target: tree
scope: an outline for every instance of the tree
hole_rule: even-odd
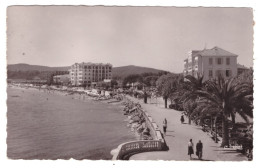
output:
[[[158,76],[147,76],[143,78],[143,81],[145,85],[149,87],[152,86],[156,86],[156,82],[158,78]]]
[[[157,89],[159,94],[160,95],[162,96],[165,102],[165,108],[167,108],[167,103],[168,99],[177,89],[178,82],[180,81],[181,77],[180,75],[168,74],[167,75],[163,75],[159,78],[158,79],[156,82]]]
[[[54,74],[53,73],[49,73],[48,75],[47,73],[47,85],[49,85],[49,86],[53,84],[53,78]]]
[[[213,131],[213,119],[214,121],[215,130],[214,138],[216,143],[217,141],[217,135],[218,131],[217,127],[217,123],[219,116],[219,110],[218,106],[211,104],[207,101],[202,101],[195,104],[197,105],[190,115],[191,118],[195,117],[194,118],[194,120],[199,120],[199,122],[201,125],[205,123],[205,119],[210,118],[210,127],[212,133]]]
[[[133,75],[128,75],[128,76],[124,78],[123,82],[123,86],[126,86],[127,83],[131,83],[129,84],[133,83],[138,82],[142,83],[143,81],[143,79],[141,75],[137,74],[131,74]]]
[[[113,88],[117,86],[118,86],[118,82],[116,80],[112,79],[111,82],[111,87]]]
[[[197,104],[195,100],[193,99],[188,99],[184,102],[183,107],[184,109],[187,113],[189,119],[188,123],[191,124],[191,118],[192,114],[196,108],[197,106]]]
[[[189,75],[185,76],[186,81],[184,82],[183,87],[184,91],[183,91],[181,99],[183,103],[183,107],[186,112],[187,112],[189,120],[189,124],[191,124],[191,115],[193,111],[196,107],[197,106],[196,102],[199,101],[199,97],[195,92],[202,89],[204,85],[203,80],[203,75],[197,73],[197,77],[196,77]]]
[[[202,89],[204,85],[203,80],[204,76],[202,74],[198,73],[197,72],[197,77],[196,77],[189,75],[185,76],[186,82],[190,87],[191,91],[201,90]]]
[[[235,82],[234,78],[226,80],[220,75],[215,81],[207,81],[205,84],[205,89],[199,90],[195,93],[200,97],[201,101],[207,103],[207,108],[215,108],[222,120],[222,142],[221,147],[229,146],[229,137],[228,122],[228,118],[235,115],[234,112],[240,115],[244,120],[248,122],[248,116],[253,118],[253,110],[252,103],[249,99],[251,92],[251,87],[249,83],[245,82]]]

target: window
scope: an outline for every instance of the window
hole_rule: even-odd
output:
[[[209,65],[212,65],[213,63],[213,59],[211,58],[209,58]]]
[[[213,71],[211,70],[209,70],[209,78],[212,78],[213,76]]]
[[[231,77],[232,75],[232,71],[230,70],[226,70],[226,77]]]
[[[220,58],[215,59],[217,60],[217,64],[220,65],[222,64],[222,59]]]
[[[226,65],[230,65],[230,58],[226,58]]]

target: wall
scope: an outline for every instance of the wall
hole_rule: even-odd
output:
[[[232,77],[236,76],[237,74],[237,57],[234,56],[230,57],[230,65],[226,65],[226,58],[229,58],[227,57],[220,57],[216,56],[216,57],[203,56],[202,59],[202,68],[201,72],[205,73],[204,74],[204,81],[208,80],[209,78],[209,70],[213,70],[213,78],[215,78],[217,77],[216,72],[217,70],[221,70],[224,71],[224,76],[226,70],[231,70],[232,72]],[[222,58],[222,64],[220,65],[217,64],[216,59],[217,58]],[[213,64],[211,65],[209,65],[209,58],[213,58]]]

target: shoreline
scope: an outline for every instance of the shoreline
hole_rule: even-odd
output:
[[[126,142],[127,140],[126,138],[125,141],[122,139],[124,139],[123,137],[131,135],[132,138],[128,139],[136,140],[138,139],[138,137],[130,131],[130,129],[126,126],[128,122],[124,120],[126,120],[126,119],[123,115],[123,107],[120,101],[116,103],[109,103],[112,108],[112,109],[116,108],[118,112],[117,113],[112,115],[119,115],[119,118],[123,118],[120,121],[120,127],[124,127],[123,131],[124,130],[127,130],[128,133],[124,134],[118,134],[118,137],[113,137],[116,139],[112,141],[119,141],[120,144],[122,142]],[[46,92],[45,97],[48,97],[48,93],[50,96],[55,95],[64,97],[66,96],[70,96],[67,98],[71,99],[79,100],[82,102],[86,101],[89,102],[100,102],[102,105],[102,109],[105,104],[108,104],[108,101],[114,100],[112,99],[100,101],[99,100],[95,101],[96,100],[92,97],[85,95],[85,99],[83,95],[84,94],[77,93],[71,94],[73,95],[68,95],[67,92],[54,91],[54,92],[47,93],[47,91],[41,90],[39,94]],[[20,92],[24,90],[25,93],[27,89],[34,92],[32,92],[30,93],[35,95],[40,91],[36,88],[28,88],[14,87],[10,87],[16,90],[20,90]],[[109,160],[111,160],[112,157],[111,157],[110,152],[114,147],[113,147],[109,149],[108,152],[111,158]],[[12,97],[16,97],[16,95],[14,91],[12,96],[11,94]],[[118,143],[117,143],[116,142],[115,147],[118,145]],[[99,103],[93,103],[96,104],[98,106]],[[99,159],[103,159],[101,158],[96,158]],[[84,135],[87,136],[88,134]],[[120,140],[121,140],[123,141],[120,142]],[[112,106],[115,105],[115,107]]]
[[[73,96],[73,99],[83,100],[87,99],[95,101],[99,101],[102,102],[108,100],[112,100],[116,98],[114,98],[109,96],[101,95],[95,93],[91,93],[91,91],[89,90],[74,90],[68,89],[50,88],[43,88],[32,86],[23,86],[11,85],[9,83],[7,87],[19,89],[25,90],[27,89],[34,90],[47,93],[60,95],[63,96]]]

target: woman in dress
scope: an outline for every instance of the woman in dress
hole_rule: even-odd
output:
[[[192,154],[194,154],[193,145],[192,139],[190,139],[190,141],[188,143],[188,155],[190,155],[190,159],[192,159]]]
[[[184,115],[182,113],[181,120],[182,125],[184,122]]]
[[[163,129],[164,135],[166,135],[167,123],[166,117],[163,122]]]

